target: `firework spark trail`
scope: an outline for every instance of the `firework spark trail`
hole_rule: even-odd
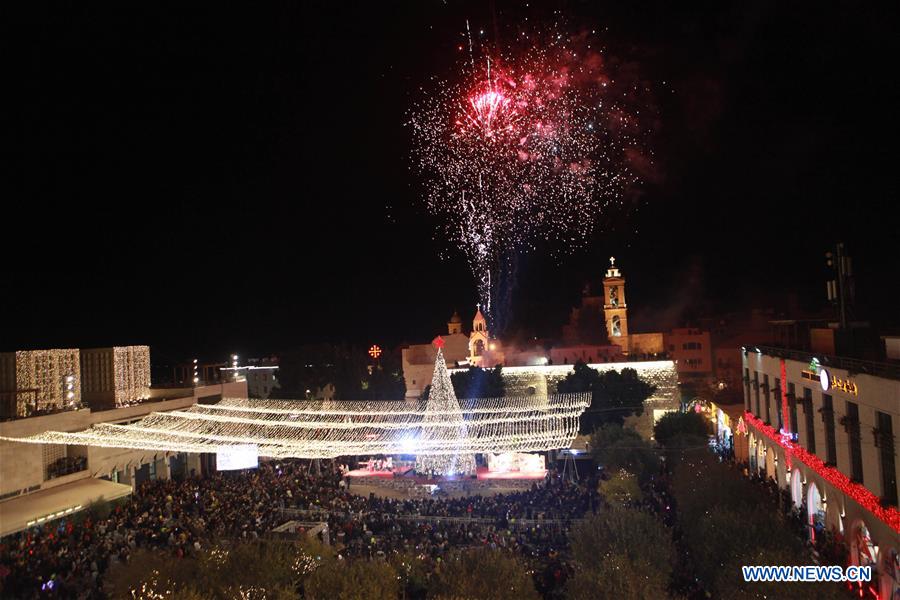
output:
[[[511,278],[500,276],[506,257],[536,249],[544,241],[564,252],[584,243],[593,231],[598,217],[610,204],[620,202],[626,190],[641,179],[627,157],[645,154],[646,133],[627,105],[626,96],[614,83],[601,54],[583,49],[583,39],[574,40],[557,32],[539,38],[517,37],[524,48],[480,49],[482,56],[476,63],[468,21],[469,60],[460,60],[460,75],[427,91],[411,113],[414,161],[425,182],[425,201],[430,211],[442,219],[444,235],[464,253],[477,280],[481,304],[496,309],[491,299],[497,285]]]

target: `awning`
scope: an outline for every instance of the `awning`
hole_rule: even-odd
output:
[[[109,501],[129,495],[132,491],[131,486],[94,478],[86,478],[71,483],[25,495],[0,503],[0,537],[69,515],[86,508],[91,504],[98,501]]]

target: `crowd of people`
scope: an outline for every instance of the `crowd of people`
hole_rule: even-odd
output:
[[[439,561],[451,549],[480,546],[504,548],[538,562],[553,585],[566,577],[559,553],[566,548],[566,533],[572,520],[598,510],[600,500],[594,483],[572,484],[553,474],[546,484],[516,493],[453,498],[395,499],[355,495],[341,486],[342,472],[326,467],[316,474],[307,461],[264,462],[258,469],[180,480],[145,481],[127,501],[112,508],[107,515],[83,516],[48,523],[0,540],[0,596],[19,598],[103,598],[103,573],[115,563],[126,561],[140,547],[187,556],[221,540],[258,539],[287,519],[282,509],[315,510],[326,517],[334,540],[347,558],[376,557],[406,551],[427,561]],[[513,529],[509,523],[524,519],[545,519],[549,524]],[[427,516],[452,519],[414,519]]]

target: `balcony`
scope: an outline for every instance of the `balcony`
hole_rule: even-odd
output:
[[[900,365],[892,363],[862,360],[848,357],[841,357],[770,346],[752,346],[747,348],[747,352],[757,349],[762,353],[766,355],[809,363],[815,358],[824,365],[845,370],[852,375],[864,374],[891,379],[900,380]]]
[[[87,456],[64,456],[46,465],[46,476],[45,480],[49,480],[84,471],[88,468]]]

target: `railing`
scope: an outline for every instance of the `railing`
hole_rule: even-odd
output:
[[[763,354],[809,363],[814,357],[825,365],[846,370],[851,374],[866,374],[875,376],[900,380],[900,365],[891,363],[863,360],[853,358],[833,356],[810,352],[770,346],[747,346],[748,351],[758,348]]]
[[[46,465],[46,480],[57,478],[87,470],[88,466],[87,456],[70,457],[66,456],[58,459]]]
[[[437,523],[494,525],[505,519],[482,517],[443,516],[409,514],[392,515],[395,520],[420,523]],[[381,511],[356,511],[348,512],[319,509],[307,509],[285,508],[279,510],[283,516],[292,518],[301,517],[309,517],[313,520],[327,521],[330,515],[343,517],[352,516],[367,516],[371,514],[381,514]],[[549,527],[560,528],[583,521],[583,518],[561,519],[552,518],[540,519],[511,518],[506,521],[506,527],[513,528]]]

